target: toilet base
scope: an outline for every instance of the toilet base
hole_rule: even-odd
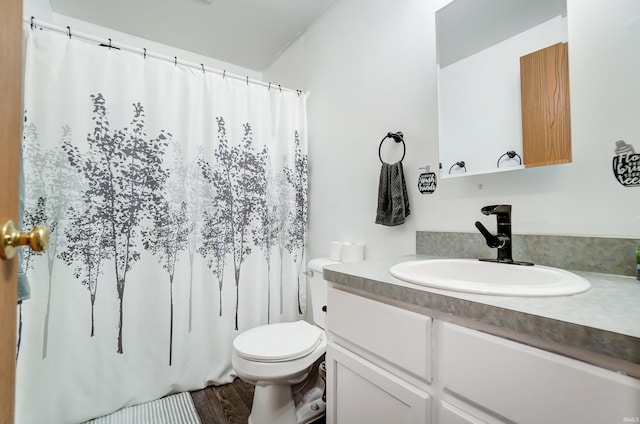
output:
[[[296,418],[298,424],[309,424],[318,420],[319,418],[324,416],[326,411],[326,405],[322,398],[323,390],[316,388],[309,392],[304,403],[297,404],[296,409]]]
[[[309,424],[317,421],[317,419],[325,415],[326,409],[326,404],[323,398],[325,387],[325,376],[320,370],[324,365],[324,355],[315,362],[309,373],[306,381],[292,387],[294,395],[294,401],[296,405],[296,416],[298,424]]]
[[[256,385],[254,393],[253,404],[248,421],[249,424],[271,424],[275,423],[282,424],[297,424],[296,411],[295,405],[290,385],[277,385]]]

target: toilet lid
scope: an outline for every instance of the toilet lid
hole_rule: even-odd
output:
[[[263,362],[278,362],[295,359],[306,356],[314,350],[320,342],[323,334],[321,329],[302,320],[296,322],[271,324],[261,326],[245,331],[234,339],[233,344],[235,350],[238,355],[248,360]]]

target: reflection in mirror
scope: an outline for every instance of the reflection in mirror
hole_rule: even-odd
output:
[[[568,103],[568,70],[564,81],[553,80],[542,83],[540,79],[556,73],[555,65],[568,67],[566,56],[567,28],[566,0],[454,0],[436,12],[436,27],[438,78],[439,146],[442,178],[519,169],[527,167],[571,162]],[[541,69],[543,74],[521,70],[521,58],[562,42],[564,58],[552,63],[540,62],[539,55],[532,55],[532,59],[524,60],[522,65]],[[526,127],[535,126],[526,140],[528,149],[523,146],[523,120]],[[537,122],[545,114],[555,114],[551,122]],[[559,149],[555,138],[561,133],[565,147]],[[541,93],[542,88],[549,85],[556,87],[555,92]],[[561,120],[565,125],[561,130],[554,127]],[[533,162],[532,146],[534,151],[541,152]],[[563,97],[558,95],[558,86],[563,86]],[[531,101],[531,95],[543,96]],[[464,167],[455,164],[464,162]],[[541,105],[547,109],[538,110]],[[563,116],[557,120],[558,113]]]

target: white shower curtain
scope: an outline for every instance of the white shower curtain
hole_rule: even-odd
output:
[[[226,383],[234,378],[230,361],[233,338],[241,331],[267,322],[300,320],[305,305],[304,280],[299,276],[304,257],[307,211],[306,94],[275,89],[120,50],[112,49],[54,32],[31,30],[28,35],[25,75],[23,157],[25,176],[25,227],[44,223],[51,231],[51,243],[45,254],[25,254],[22,265],[30,280],[31,298],[22,303],[17,372],[17,423],[62,423],[79,422],[170,393],[201,388],[210,383]]]

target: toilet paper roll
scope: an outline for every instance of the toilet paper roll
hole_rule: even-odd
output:
[[[329,254],[329,258],[334,261],[341,261],[342,250],[343,242],[337,241],[335,241],[330,243]]]
[[[355,262],[364,260],[364,246],[362,243],[346,242],[342,244],[342,249],[341,256],[342,262]]]

